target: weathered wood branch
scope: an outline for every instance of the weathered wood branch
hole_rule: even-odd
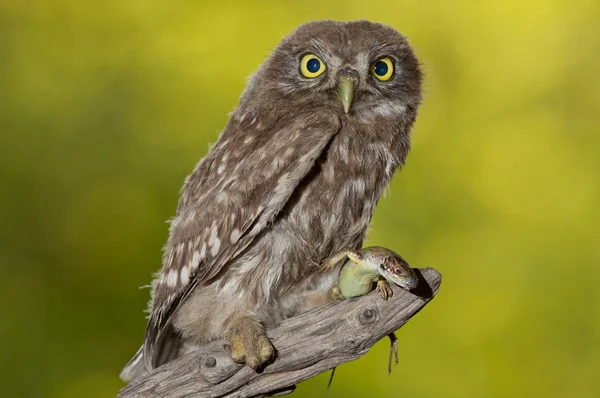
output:
[[[252,397],[291,389],[295,384],[339,365],[356,359],[363,355],[378,341],[401,327],[433,298],[438,291],[441,283],[441,275],[434,269],[415,269],[419,277],[419,285],[414,291],[408,292],[394,286],[394,295],[385,302],[376,291],[357,299],[336,302],[285,321],[282,325],[268,333],[277,351],[275,360],[258,373],[248,367],[233,363],[229,357],[230,345],[224,340],[214,341],[187,355],[164,365],[131,383],[120,391],[118,398],[143,397]]]

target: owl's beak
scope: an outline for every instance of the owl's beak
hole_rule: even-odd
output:
[[[355,70],[349,69],[345,69],[340,72],[339,77],[338,84],[336,88],[336,93],[338,98],[341,102],[343,106],[345,114],[349,112],[354,96],[356,87],[358,84],[358,74]]]

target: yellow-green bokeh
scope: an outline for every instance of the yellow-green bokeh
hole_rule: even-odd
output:
[[[393,247],[414,266],[439,268],[445,278],[439,296],[400,332],[401,361],[390,377],[386,372],[388,341],[381,342],[364,358],[339,368],[331,390],[326,394],[326,374],[302,384],[294,396],[365,397],[600,397],[600,126],[600,1],[585,0],[481,2],[477,1],[192,1],[0,0],[0,312],[0,373],[2,397],[113,397],[122,385],[117,374],[142,341],[147,290],[138,290],[160,266],[161,248],[168,234],[166,220],[173,216],[182,182],[224,125],[249,75],[285,34],[311,19],[367,19],[388,23],[408,36],[423,64],[426,76],[425,98],[414,132],[414,146],[405,169],[396,177],[386,198],[379,202],[369,243]]]

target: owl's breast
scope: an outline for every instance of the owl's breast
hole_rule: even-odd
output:
[[[392,168],[388,163],[392,162],[392,156],[386,156],[383,143],[366,143],[348,136],[341,135],[334,139],[327,151],[317,162],[313,171],[297,189],[280,219],[281,225],[291,239],[306,247],[304,251],[309,260],[318,262],[343,247],[356,247],[361,245],[378,200],[384,191],[392,175]]]
[[[378,200],[388,183],[392,173],[386,157],[377,155],[382,149],[374,144],[354,146],[352,140],[334,139],[327,152],[320,157],[311,171],[294,192],[271,226],[258,236],[243,256],[234,262],[230,268],[231,286],[248,290],[254,303],[267,302],[270,296],[276,302],[288,302],[282,297],[298,297],[303,291],[313,289],[320,282],[313,277],[319,263],[344,247],[357,248],[361,246]]]

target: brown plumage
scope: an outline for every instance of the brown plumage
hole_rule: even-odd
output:
[[[360,248],[377,202],[396,170],[404,164],[410,145],[409,135],[421,98],[421,74],[418,62],[406,39],[390,27],[365,21],[351,22],[318,21],[305,24],[285,38],[252,77],[228,123],[215,145],[186,180],[164,252],[163,267],[154,282],[150,316],[144,345],[123,372],[121,377],[128,379],[164,363],[205,342],[224,337],[232,340],[232,358],[256,368],[271,357],[272,349],[264,331],[309,307],[314,293],[326,290],[333,282],[333,274],[315,274],[317,264],[343,247]],[[310,63],[309,68],[322,67],[318,76],[310,77],[301,64],[307,54],[314,54],[319,63]],[[382,71],[390,71],[380,63],[383,57],[391,61],[391,78],[380,81]]]

